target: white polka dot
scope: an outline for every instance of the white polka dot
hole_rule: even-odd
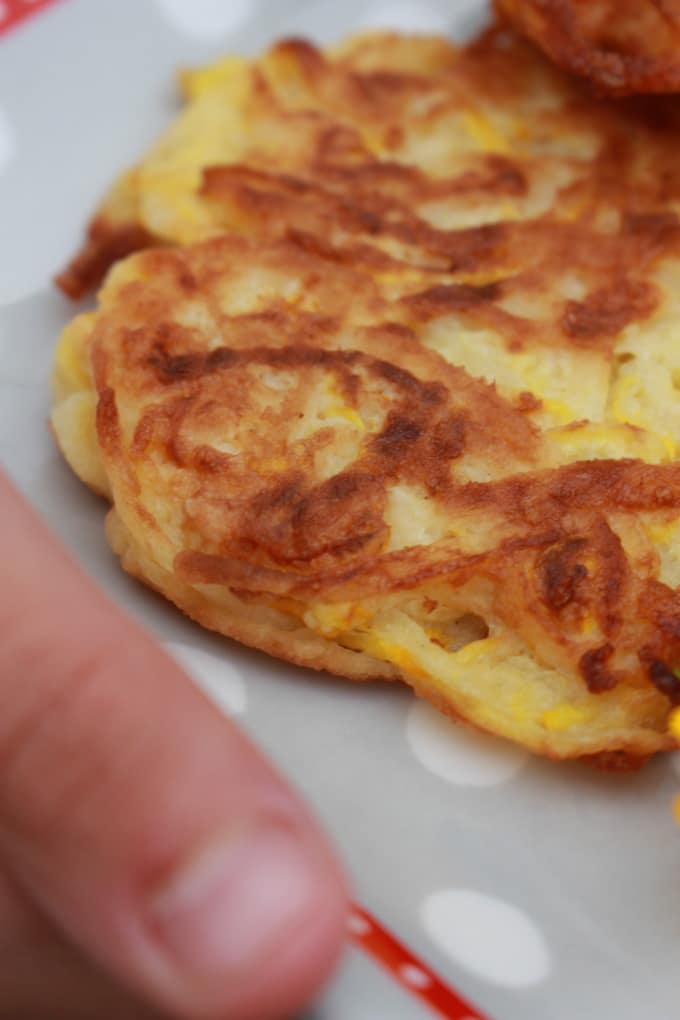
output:
[[[424,3],[410,2],[406,0],[385,1],[371,6],[364,12],[357,24],[357,29],[390,29],[410,33],[434,34],[446,32],[450,20],[440,12]]]
[[[167,650],[195,680],[204,692],[221,708],[230,714],[240,714],[245,711],[247,702],[244,682],[235,668],[228,660],[225,653],[224,657],[210,653],[196,647],[176,642],[170,642],[165,645]]]
[[[368,935],[371,930],[371,925],[366,919],[356,914],[349,914],[347,921],[347,927],[351,934],[362,937]]]
[[[521,769],[528,759],[528,754],[525,750],[509,743],[469,729],[448,719],[424,702],[415,701],[408,713],[406,729],[407,740],[414,755],[429,771],[455,785],[484,787],[498,785],[507,781]]]
[[[182,33],[197,39],[209,41],[215,38],[237,30],[242,26],[253,12],[256,5],[255,0],[156,0],[157,5],[174,26]]]
[[[501,900],[477,891],[465,889],[447,889],[430,894],[422,906],[421,919],[426,931],[438,948],[455,962],[477,976],[493,984],[509,988],[522,988],[538,984],[547,977],[551,969],[550,955],[543,935],[527,915],[517,908]]]
[[[8,6],[5,0],[0,0],[0,24],[7,18],[9,13]]]
[[[408,984],[414,988],[419,989],[424,989],[429,987],[432,983],[431,979],[428,974],[419,967],[412,964],[404,964],[399,969],[399,973],[402,979]]]
[[[14,134],[9,121],[4,112],[0,108],[0,173],[6,167],[12,158],[16,149]]]

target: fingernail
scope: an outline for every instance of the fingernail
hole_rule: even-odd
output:
[[[299,935],[312,917],[319,888],[317,866],[311,850],[283,826],[269,825],[240,828],[204,848],[185,864],[153,897],[151,903],[152,926],[172,965],[188,976],[207,978],[246,972],[263,964],[275,944]]]

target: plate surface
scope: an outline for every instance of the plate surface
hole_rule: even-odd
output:
[[[74,310],[49,285],[50,276],[75,246],[87,215],[113,174],[142,151],[174,114],[173,71],[180,64],[201,62],[227,49],[253,53],[281,34],[304,34],[323,42],[368,25],[468,34],[483,15],[481,3],[450,0],[356,0],[305,2],[282,0],[58,0],[0,38],[0,459],[57,533],[107,591],[167,643],[226,712],[232,712],[312,802],[336,839],[353,877],[358,898],[423,959],[494,1020],[670,1020],[680,1012],[680,839],[669,810],[680,770],[672,756],[657,760],[633,777],[606,776],[577,765],[559,766],[532,759],[491,739],[473,736],[443,721],[404,690],[378,686],[362,688],[290,667],[202,632],[120,573],[103,539],[103,505],[83,490],[58,459],[46,430],[49,364],[56,334]],[[334,984],[305,1020],[419,1020],[432,1015],[364,956],[352,951]],[[1,11],[30,0],[7,0]]]

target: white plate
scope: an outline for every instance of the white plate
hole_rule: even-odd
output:
[[[100,584],[174,648],[224,708],[238,711],[240,720],[310,798],[333,832],[352,871],[359,897],[446,979],[497,1020],[670,1020],[680,1012],[680,838],[669,807],[677,782],[669,759],[660,759],[635,776],[604,776],[584,767],[552,765],[454,728],[396,688],[360,688],[284,665],[204,633],[120,574],[103,538],[103,507],[74,480],[56,455],[47,433],[47,376],[55,336],[73,310],[49,285],[49,278],[77,242],[87,214],[115,171],[138,155],[175,112],[171,76],[176,65],[202,61],[227,48],[254,52],[280,33],[308,34],[326,41],[364,25],[468,31],[480,4],[437,0],[290,2],[277,0],[61,0],[0,39],[0,459]],[[429,1014],[363,957],[354,953],[314,1015],[319,1020],[412,1020]]]

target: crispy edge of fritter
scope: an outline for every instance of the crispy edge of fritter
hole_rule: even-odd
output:
[[[202,626],[282,661],[356,682],[404,681],[416,696],[427,702],[452,721],[475,731],[499,737],[460,713],[428,683],[385,662],[340,646],[337,642],[325,639],[302,624],[298,630],[280,631],[256,617],[257,610],[229,593],[229,607],[211,602],[207,596],[140,554],[117,512],[112,508],[106,518],[106,533],[112,549],[120,558],[121,565],[127,573],[172,602],[180,611]],[[675,741],[658,734],[657,747],[633,737],[627,746],[577,756],[560,754],[546,739],[545,746],[529,748],[533,752],[552,760],[584,762],[604,771],[625,773],[637,770],[656,752],[675,748]]]
[[[302,624],[294,630],[277,629],[258,618],[258,605],[245,602],[226,589],[220,589],[220,606],[197,589],[183,582],[141,553],[114,507],[106,516],[106,533],[111,548],[118,556],[125,571],[165,597],[193,620],[204,627],[284,661],[360,682],[399,680],[399,670],[390,664],[362,653],[344,648],[335,642],[324,638]]]
[[[100,285],[113,264],[133,253],[155,245],[159,242],[142,225],[138,211],[137,170],[133,168],[122,174],[112,187],[88,225],[85,241],[75,255],[53,281],[64,295],[74,300],[78,300]]]
[[[514,27],[526,35],[563,69],[589,81],[599,94],[615,97],[624,97],[639,93],[667,93],[680,91],[680,49],[677,59],[654,55],[651,51],[645,51],[643,42],[638,53],[627,53],[621,48],[600,46],[588,37],[579,24],[570,0],[495,0],[495,7],[500,16],[508,19]],[[678,14],[666,15],[664,0],[648,0],[648,5],[658,11],[660,19],[668,21],[668,30],[677,32],[680,25]],[[616,19],[618,15],[615,2],[611,2],[611,18]]]

